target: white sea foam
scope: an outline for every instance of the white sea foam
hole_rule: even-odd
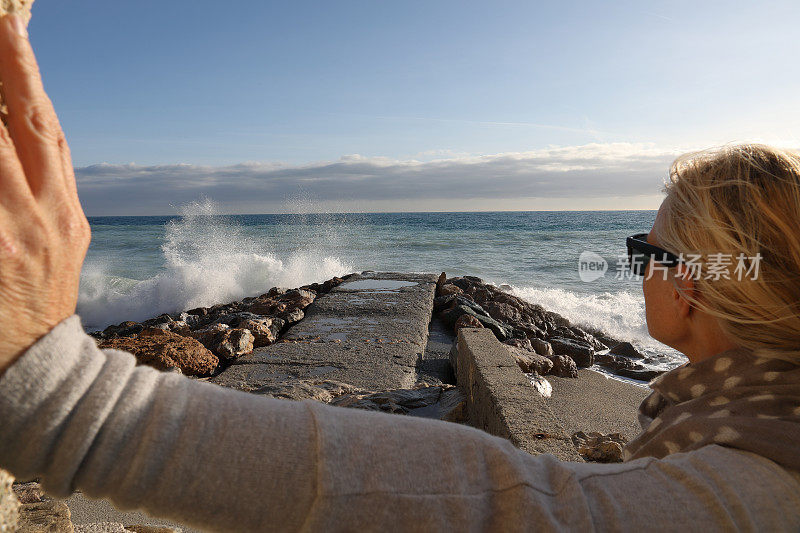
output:
[[[649,356],[654,358],[654,367],[670,368],[685,361],[682,355],[649,336],[645,319],[644,299],[641,293],[636,294],[631,291],[607,292],[595,294],[580,294],[559,288],[538,288],[530,286],[512,286],[512,293],[532,303],[540,304],[546,309],[560,314],[576,325],[594,328],[616,339],[630,342]]]
[[[94,329],[128,320],[138,321],[166,312],[171,313],[196,307],[228,302],[263,293],[273,286],[294,287],[353,272],[352,266],[340,258],[316,253],[312,242],[282,257],[277,257],[269,251],[269,244],[248,236],[242,227],[223,217],[219,217],[213,203],[207,200],[188,205],[180,210],[181,218],[167,225],[162,248],[164,269],[150,279],[136,280],[109,276],[103,263],[87,263],[82,273],[78,310],[86,328]]]

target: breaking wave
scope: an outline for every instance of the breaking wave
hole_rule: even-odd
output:
[[[101,260],[87,261],[82,272],[78,311],[87,329],[97,329],[127,320],[139,321],[163,313],[171,313],[198,307],[228,302],[263,293],[273,286],[294,287],[353,272],[352,266],[339,257],[326,255],[310,242],[280,258],[270,251],[270,243],[248,235],[242,226],[227,217],[219,215],[213,202],[206,200],[187,205],[179,210],[180,218],[167,223],[162,244],[163,266],[155,276],[140,280],[109,275],[107,265]],[[327,238],[323,230],[319,238]]]

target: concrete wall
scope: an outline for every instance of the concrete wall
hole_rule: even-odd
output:
[[[538,394],[503,344],[499,342],[490,330],[461,328],[456,345],[451,353],[451,359],[459,386],[467,398],[467,410],[470,424],[497,436],[509,439],[516,446],[532,454],[551,453],[560,459],[571,461],[582,461],[560,421],[547,404],[547,400]]]

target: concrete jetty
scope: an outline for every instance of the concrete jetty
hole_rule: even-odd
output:
[[[289,380],[306,379],[335,380],[366,390],[382,390],[413,387],[417,380],[417,370],[425,352],[432,312],[437,276],[428,274],[372,273],[366,272],[352,277],[326,294],[318,297],[308,309],[304,320],[292,327],[279,343],[254,350],[251,354],[240,358],[231,366],[210,381],[223,386],[254,392],[260,388]]]

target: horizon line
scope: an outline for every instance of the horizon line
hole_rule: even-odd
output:
[[[658,209],[565,209],[561,210],[479,210],[457,211],[358,211],[346,212],[320,211],[304,213],[287,212],[257,213],[222,213],[207,215],[198,214],[193,216],[267,216],[290,215],[297,216],[320,215],[364,215],[387,214],[437,214],[504,213],[554,213],[573,212],[577,213],[606,212],[647,212],[645,211],[656,212]],[[179,218],[184,215],[177,214],[139,215],[87,215],[86,218],[121,218],[158,217],[162,218],[171,217]]]

